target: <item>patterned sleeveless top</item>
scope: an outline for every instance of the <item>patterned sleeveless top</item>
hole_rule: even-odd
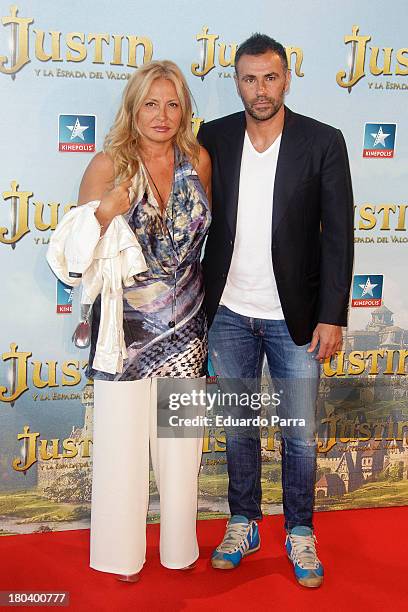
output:
[[[151,189],[143,166],[132,181],[136,195],[130,209],[125,216],[141,247],[149,270],[135,276],[135,285],[124,289],[124,332],[128,355],[123,372],[115,375],[94,370],[91,366],[95,350],[99,324],[100,300],[95,301],[93,311],[91,348],[87,375],[92,378],[110,380],[134,380],[150,377],[198,377],[205,374],[207,351],[207,324],[203,307],[204,289],[200,260],[203,243],[211,221],[211,215],[205,191],[190,161],[175,148],[174,178],[171,192],[162,215]]]

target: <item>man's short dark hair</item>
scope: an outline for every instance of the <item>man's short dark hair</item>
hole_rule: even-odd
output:
[[[288,68],[288,63],[285,49],[282,44],[267,35],[259,33],[255,33],[238,46],[235,57],[235,70],[237,73],[237,64],[242,55],[252,55],[254,56],[263,54],[269,51],[277,54],[281,59],[285,72]]]

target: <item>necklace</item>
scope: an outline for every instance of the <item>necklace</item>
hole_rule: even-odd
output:
[[[166,206],[159,190],[146,164],[142,163],[159,197],[160,202],[159,205],[161,212],[162,227],[167,229],[167,232],[171,241],[174,254],[178,265],[180,263],[176,249],[174,234],[174,227],[175,223],[174,212],[174,199],[171,192],[170,194],[171,200],[171,214],[172,232],[169,231],[167,223],[164,219],[167,214],[167,206]],[[172,311],[172,317],[168,324],[169,328],[173,329],[171,336],[172,340],[176,341],[176,320],[177,298],[177,266],[173,273],[173,288]]]
[[[148,168],[146,164],[144,162],[144,168],[145,168],[148,175],[148,176],[153,184],[154,187],[159,197],[160,203],[163,208],[164,202],[164,201],[158,188]]]

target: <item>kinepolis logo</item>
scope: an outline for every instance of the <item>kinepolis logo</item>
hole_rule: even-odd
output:
[[[384,277],[383,275],[373,274],[368,275],[356,274],[353,279],[352,294],[351,307],[363,307],[367,308],[378,307],[382,305],[383,287],[383,281]]]
[[[5,37],[5,42],[10,50],[10,56],[0,56],[0,73],[10,75],[14,81],[18,72],[31,61],[30,48],[34,47],[34,57],[41,62],[64,62],[76,64],[89,60],[94,64],[108,64],[112,66],[126,66],[134,68],[151,60],[153,52],[152,40],[144,36],[102,33],[70,32],[64,35],[61,31],[57,30],[47,32],[37,28],[31,31],[30,26],[35,22],[33,17],[18,17],[18,6],[12,6],[10,10],[11,14],[1,18],[1,22],[8,32]],[[87,77],[83,71],[70,71],[58,69],[54,72],[48,70],[44,76],[74,77],[78,76]],[[89,78],[105,78],[102,72],[91,72]],[[118,78],[114,73],[106,71],[107,78]],[[37,70],[37,77],[41,71]],[[49,51],[44,48],[48,45]]]
[[[191,70],[194,76],[199,76],[203,80],[206,75],[216,67],[225,68],[234,67],[235,55],[239,44],[235,42],[229,43],[217,42],[220,37],[218,34],[209,34],[209,26],[204,26],[199,34],[197,34],[196,39],[200,45],[199,62],[191,63]],[[286,47],[286,52],[290,68],[293,55],[295,59],[294,71],[296,75],[303,78],[304,74],[301,70],[303,59],[303,52],[300,47]],[[227,71],[220,70],[217,76],[229,78],[232,77],[232,73]]]
[[[391,47],[382,47],[381,50],[382,59],[379,60],[380,48],[375,46],[369,47],[369,52],[367,52],[367,43],[372,39],[371,35],[359,35],[359,26],[354,25],[352,29],[352,35],[344,36],[344,42],[346,45],[350,44],[350,48],[348,60],[348,71],[339,71],[336,76],[336,80],[338,85],[343,88],[347,88],[350,94],[352,89],[362,78],[366,76],[366,71],[375,77],[382,76],[408,76],[408,48],[403,48],[395,50]],[[398,90],[408,90],[408,82],[388,81],[372,81],[368,82],[369,89]],[[381,61],[382,66],[378,66]]]
[[[60,279],[56,279],[56,313],[61,314],[72,314],[72,302],[73,298],[74,288],[61,281]]]
[[[96,115],[76,115],[60,114],[58,120],[58,150],[61,152],[87,152],[85,153],[95,152],[96,126]]]
[[[393,158],[394,156],[396,132],[396,124],[382,123],[366,123],[364,130],[363,157],[366,158]]]

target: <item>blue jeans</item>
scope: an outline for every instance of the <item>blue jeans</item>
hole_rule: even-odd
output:
[[[316,462],[316,403],[319,380],[320,367],[314,353],[306,352],[309,345],[297,346],[290,337],[285,321],[252,318],[238,314],[221,305],[218,309],[209,333],[209,352],[213,368],[223,386],[223,381],[234,380],[235,387],[239,379],[246,382],[241,385],[248,387],[248,381],[253,380],[252,392],[259,388],[263,361],[266,354],[271,377],[284,399],[275,411],[280,419],[296,418],[305,420],[306,427],[281,427],[282,445],[282,481],[285,528],[289,530],[298,525],[312,527]],[[235,430],[226,428],[226,447],[229,481],[228,497],[231,514],[239,514],[251,519],[261,519],[261,448],[259,427],[254,435],[241,435]],[[251,408],[246,408],[247,412],[251,412]]]

